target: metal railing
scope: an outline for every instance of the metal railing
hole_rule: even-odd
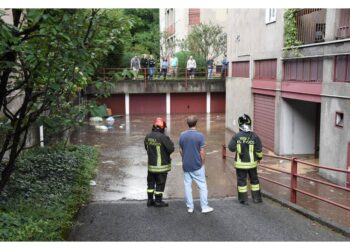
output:
[[[340,9],[339,18],[339,23],[336,36],[336,39],[340,39],[349,38],[350,36],[350,9]]]
[[[264,154],[263,153],[264,157],[277,159],[280,160],[286,160],[290,162],[290,171],[288,171],[274,167],[266,165],[262,162],[257,166],[264,169],[272,170],[281,173],[286,174],[290,176],[290,181],[289,185],[280,182],[272,179],[265,176],[259,175],[259,178],[269,182],[286,188],[290,190],[290,197],[289,201],[296,204],[297,202],[297,193],[300,193],[316,199],[327,203],[340,208],[350,211],[350,206],[339,203],[331,200],[327,197],[320,196],[307,191],[298,187],[298,178],[304,179],[316,183],[330,187],[347,192],[348,195],[350,195],[350,188],[345,187],[320,179],[318,179],[304,175],[298,174],[298,164],[302,164],[304,165],[336,172],[344,173],[349,175],[350,171],[331,167],[326,167],[300,160],[296,158],[293,158]],[[222,151],[222,155],[223,159],[230,158],[235,158],[231,155],[227,155],[226,146],[223,144]]]
[[[118,81],[119,80],[139,80],[147,82],[147,81],[162,80],[185,80],[185,81],[198,79],[202,80],[221,79],[225,78],[227,75],[227,70],[222,73],[219,67],[214,67],[210,76],[208,74],[208,68],[197,68],[193,70],[195,71],[190,71],[185,68],[177,68],[175,71],[173,68],[169,68],[165,71],[160,68],[142,68],[137,71],[133,71],[132,69],[128,68],[104,68],[100,69],[98,77],[105,81],[112,80]]]
[[[321,42],[325,41],[326,19],[326,9],[300,9],[296,14],[297,35],[297,39],[303,44],[307,44]]]

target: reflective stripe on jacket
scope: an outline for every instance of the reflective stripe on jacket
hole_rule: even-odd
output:
[[[159,130],[154,128],[151,133],[150,133],[145,137],[144,144],[148,157],[148,171],[154,173],[162,173],[167,172],[171,170],[171,160],[170,155],[174,150],[174,145],[170,138]]]
[[[228,146],[229,150],[236,153],[235,158],[235,167],[241,169],[249,169],[257,167],[257,162],[262,159],[262,146],[260,138],[253,132],[246,132],[240,131],[234,136],[232,138]]]

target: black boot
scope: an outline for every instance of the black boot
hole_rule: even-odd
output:
[[[260,190],[256,190],[258,191],[251,191],[252,197],[254,203],[260,203],[262,202],[262,198]]]
[[[243,205],[248,205],[248,194],[247,192],[243,192],[245,193],[238,192],[238,201]]]
[[[162,200],[162,194],[156,194],[155,197],[155,205],[153,206],[158,207],[168,207],[168,204],[163,201]]]
[[[153,197],[153,193],[146,193],[148,194],[148,198],[147,205],[148,207],[156,205],[155,204]]]

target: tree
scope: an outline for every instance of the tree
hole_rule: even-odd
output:
[[[223,54],[226,53],[227,39],[227,33],[223,32],[223,28],[218,25],[215,25],[211,23],[207,24],[202,24],[194,26],[192,31],[182,43],[183,45],[182,47],[188,48],[191,51],[196,52],[202,55],[206,60],[210,54],[214,59]]]
[[[159,57],[159,50],[160,52],[159,43],[160,38],[159,25],[159,9],[123,9],[123,12],[133,24],[133,25],[125,41],[123,64],[122,67],[129,67],[130,63],[130,59],[135,55],[148,54],[153,54],[156,58]]]
[[[25,147],[29,130],[32,126],[44,124],[46,128],[57,131],[77,124],[88,110],[90,104],[75,106],[74,101],[88,84],[94,84],[97,88],[105,85],[98,81],[93,81],[92,77],[103,60],[120,40],[121,34],[130,27],[130,22],[121,15],[115,15],[115,10],[103,10],[93,9],[89,10],[49,9],[12,9],[13,24],[5,23],[2,18],[7,13],[0,11],[0,117],[0,136],[1,140],[0,147],[0,193],[2,192],[16,166],[16,159]],[[17,108],[12,104],[16,101],[18,102]],[[5,161],[6,152],[8,156]]]

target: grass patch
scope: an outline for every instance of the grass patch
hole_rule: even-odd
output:
[[[87,146],[70,145],[65,147],[61,146],[57,146],[48,148],[38,148],[25,152],[20,158],[17,163],[17,168],[10,181],[0,197],[0,241],[58,241],[65,240],[74,223],[76,214],[80,208],[87,202],[91,192],[90,181],[94,176],[97,163],[98,152],[95,148]]]

